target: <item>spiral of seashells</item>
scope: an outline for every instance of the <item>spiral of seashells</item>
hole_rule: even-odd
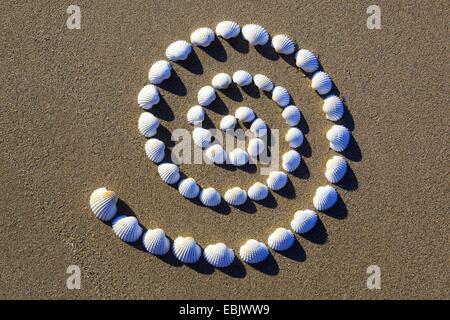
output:
[[[305,49],[302,49],[297,52],[295,56],[296,62],[296,66],[300,68],[304,71],[308,73],[313,73],[317,71],[319,67],[319,62],[315,55],[310,51]]]
[[[117,207],[116,205],[118,200],[118,196],[116,192],[108,190],[103,187],[97,189],[91,194],[90,199],[90,206],[92,211],[97,218],[103,221],[109,221],[116,215],[117,211]]]
[[[203,122],[205,114],[205,113],[202,107],[198,105],[190,108],[187,113],[187,119],[190,124],[195,125],[199,125]]]
[[[258,138],[251,138],[248,143],[247,150],[248,154],[252,157],[256,157],[264,152],[265,148],[265,143],[262,139]]]
[[[294,150],[291,150],[283,154],[282,159],[282,166],[284,170],[288,172],[292,172],[296,170],[299,166],[301,162],[301,156],[298,152]]]
[[[125,242],[130,243],[137,241],[141,237],[143,230],[138,221],[135,217],[122,215],[115,218],[112,223],[112,227],[114,232],[119,238]]]
[[[227,161],[227,156],[226,152],[223,147],[219,144],[214,144],[206,149],[205,152],[205,157],[211,162],[217,164],[222,164]]]
[[[255,84],[259,89],[263,91],[270,92],[273,90],[274,86],[273,82],[267,76],[260,74],[256,74],[253,78],[253,80]]]
[[[279,171],[274,171],[269,174],[269,175],[266,181],[268,187],[272,190],[276,191],[281,189],[287,185],[288,179],[287,175],[283,172]]]
[[[169,61],[178,61],[187,59],[187,58],[192,51],[192,47],[191,44],[183,40],[179,40],[170,44],[167,48],[165,52],[166,56]]]
[[[165,255],[170,249],[170,241],[163,230],[159,228],[154,229],[147,230],[142,238],[143,245],[147,251],[153,254],[158,256]]]
[[[231,76],[226,73],[217,73],[213,78],[211,82],[212,87],[216,89],[226,89],[231,85],[232,81]]]
[[[196,263],[200,259],[201,255],[201,249],[199,245],[195,241],[192,237],[182,237],[180,236],[175,239],[173,246],[173,252],[176,258],[180,261],[187,264],[191,264]]]
[[[155,135],[160,124],[160,120],[157,118],[152,114],[148,112],[143,112],[140,116],[138,122],[138,129],[143,136],[147,137],[151,137]]]
[[[339,125],[333,125],[331,129],[329,129],[326,135],[326,136],[329,141],[330,148],[338,152],[340,152],[344,151],[347,147],[350,141],[350,132],[345,126]]]
[[[329,209],[335,205],[338,199],[338,194],[336,190],[332,187],[330,186],[320,186],[316,191],[315,195],[313,199],[313,203],[315,208],[320,211],[324,211]]]
[[[206,261],[213,266],[217,268],[225,268],[229,266],[233,263],[235,257],[234,253],[232,249],[227,247],[224,243],[218,243],[216,244],[208,245],[204,250],[203,255]]]
[[[234,129],[237,123],[237,121],[235,117],[231,115],[225,115],[227,116],[223,117],[219,125],[220,129],[225,131]]]
[[[146,110],[150,110],[152,107],[160,102],[160,98],[158,89],[153,85],[145,85],[141,90],[138,95],[138,103],[140,107]]]
[[[192,137],[195,145],[201,148],[204,148],[210,145],[212,139],[212,135],[210,131],[206,129],[199,127],[195,127],[192,133]]]
[[[296,45],[294,41],[286,35],[277,35],[272,38],[272,45],[277,53],[288,55],[294,53]]]
[[[301,130],[297,128],[294,127],[289,129],[285,136],[285,140],[289,145],[292,148],[296,148],[300,147],[303,143],[304,139],[304,136]]]
[[[255,114],[251,108],[246,106],[243,106],[236,109],[235,114],[235,118],[244,123],[248,123],[253,121],[255,118],[256,117]]]
[[[245,203],[247,199],[247,196],[246,191],[238,187],[234,187],[226,191],[224,195],[224,197],[225,201],[231,205],[235,206],[239,206]]]
[[[254,24],[248,24],[242,27],[242,34],[243,38],[249,42],[250,44],[254,46],[259,45],[264,45],[268,42],[269,38],[269,34],[268,33],[262,26]]]
[[[333,121],[337,121],[342,118],[342,117],[344,113],[344,105],[341,99],[335,95],[331,95],[324,99],[323,108],[324,113],[325,111],[326,117],[327,119]]]
[[[170,184],[174,184],[178,182],[180,178],[179,168],[175,164],[169,163],[163,163],[158,166],[158,172],[161,178],[165,183]]]
[[[202,204],[208,207],[214,207],[218,206],[221,202],[221,197],[219,193],[215,189],[210,187],[211,188],[202,189],[200,193],[199,198]]]
[[[199,195],[200,191],[200,188],[196,182],[195,179],[191,178],[188,178],[181,180],[178,186],[179,193],[184,197],[187,198],[191,199],[195,198]]]
[[[326,166],[325,176],[329,182],[334,183],[338,183],[345,175],[347,171],[348,166],[348,162],[342,157],[337,155],[327,161]]]
[[[277,86],[273,89],[272,94],[272,100],[276,102],[280,107],[285,107],[289,104],[290,100],[290,96],[288,91],[284,87],[278,86]]]
[[[218,23],[215,30],[217,35],[225,39],[228,39],[233,38],[238,36],[241,30],[240,31],[240,27],[236,22],[230,21],[223,21],[219,23]]]
[[[199,90],[197,95],[198,103],[202,106],[207,106],[211,104],[216,98],[216,96],[215,89],[211,86],[204,86]]]
[[[292,105],[288,106],[283,110],[282,115],[283,118],[289,126],[297,126],[301,120],[301,114],[299,110],[296,106]]]
[[[232,77],[233,81],[234,82],[239,86],[246,86],[252,83],[252,75],[248,72],[244,70],[239,70],[235,72]]]
[[[172,67],[170,63],[164,60],[161,60],[154,63],[149,70],[148,76],[150,83],[155,84],[159,84],[165,80],[169,78],[170,78],[171,74]]]
[[[311,83],[312,88],[317,91],[320,95],[325,95],[329,93],[331,91],[332,87],[332,81],[329,75],[322,71],[317,71],[319,72],[314,73]]]
[[[239,148],[236,148],[229,153],[228,157],[229,163],[233,165],[233,166],[237,166],[237,167],[245,165],[249,161],[249,157],[248,153],[244,150]]]
[[[165,155],[165,144],[161,141],[159,139],[153,138],[148,140],[147,141],[145,145],[145,151],[147,156],[152,162],[157,163],[161,162],[164,159]]]
[[[215,38],[215,34],[213,30],[209,28],[205,27],[196,30],[192,33],[190,39],[191,39],[191,43],[196,46],[206,47],[210,45],[214,40]]]
[[[268,246],[277,251],[284,251],[290,248],[294,244],[295,238],[292,232],[291,231],[284,228],[278,228],[269,236],[268,241]]]
[[[318,218],[317,214],[314,211],[310,210],[300,210],[295,213],[294,218],[291,222],[291,226],[293,230],[297,233],[301,234],[306,233],[313,229],[316,224],[317,224]]]
[[[239,252],[241,259],[245,262],[249,264],[256,264],[261,262],[265,260],[269,255],[269,251],[265,244],[254,239],[250,239],[241,247]]]

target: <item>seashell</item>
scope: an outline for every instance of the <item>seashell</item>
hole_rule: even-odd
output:
[[[112,219],[116,215],[117,211],[117,207],[116,205],[118,200],[118,196],[115,191],[110,191],[103,187],[97,189],[91,194],[90,199],[90,206],[92,211],[97,218],[103,221],[108,221]]]
[[[165,153],[165,146],[163,142],[158,139],[154,138],[152,138],[147,141],[145,145],[145,151],[147,155],[148,158],[155,163],[159,163],[160,162],[164,159]]]
[[[232,249],[227,247],[224,243],[219,243],[215,244],[209,245],[204,249],[203,255],[206,261],[213,266],[217,268],[224,268],[230,266],[234,260],[235,255]]]
[[[251,108],[246,106],[242,106],[244,107],[239,107],[235,112],[235,118],[236,118],[242,122],[246,123],[251,122],[256,118],[255,114]]]
[[[347,171],[348,165],[347,160],[342,157],[337,155],[327,161],[325,175],[328,181],[332,183],[336,183],[340,181],[345,175]]]
[[[277,228],[268,238],[268,246],[277,251],[284,251],[288,249],[294,244],[295,238],[292,232],[291,231],[284,228]]]
[[[285,140],[289,145],[292,148],[296,148],[300,147],[303,143],[304,139],[304,136],[301,130],[297,128],[290,128],[286,134],[285,136]]]
[[[261,26],[254,24],[248,24],[244,26],[243,25],[242,32],[243,38],[249,42],[250,44],[254,46],[259,45],[264,45],[268,42],[269,38],[269,35],[267,31]]]
[[[217,35],[225,39],[228,39],[233,38],[238,36],[240,32],[240,27],[236,22],[230,21],[223,21],[219,23],[218,23],[215,30]]]
[[[146,110],[147,110],[151,109],[154,105],[158,104],[160,100],[159,92],[155,85],[145,85],[141,90],[138,95],[138,103],[140,107]]]
[[[290,38],[286,35],[277,35],[273,37],[272,41],[272,45],[277,53],[288,55],[294,53],[296,46],[295,42]]]
[[[198,30],[193,31],[190,38],[191,39],[191,43],[196,46],[206,47],[210,45],[214,40],[215,38],[215,34],[213,30],[209,28],[205,27],[197,29]]]
[[[328,74],[325,73],[325,72],[319,71],[315,73],[314,73],[311,84],[312,88],[317,91],[320,95],[324,95],[329,93],[331,91],[332,87],[332,81]]]
[[[205,113],[203,108],[201,106],[197,105],[190,108],[187,113],[187,118],[188,122],[194,125],[199,125],[203,122]]]
[[[153,114],[146,112],[145,112],[140,115],[138,122],[138,129],[143,136],[147,137],[151,137],[155,135],[160,124],[160,120],[153,115]]]
[[[295,56],[296,62],[297,67],[301,68],[304,71],[308,73],[312,73],[318,70],[319,66],[319,62],[316,56],[310,51],[305,49],[302,49],[297,52]]]
[[[294,150],[291,150],[283,154],[282,159],[282,166],[284,170],[288,172],[292,172],[296,170],[299,166],[301,162],[301,156],[298,152]]]
[[[217,73],[213,78],[211,82],[213,88],[214,87],[216,89],[227,89],[230,85],[232,81],[231,76],[226,73]]]
[[[262,119],[258,118],[251,124],[250,131],[257,137],[262,137],[266,135],[267,133],[267,125]]]
[[[235,117],[231,115],[226,115],[228,116],[223,117],[220,123],[220,129],[225,131],[227,130],[231,130],[235,128],[237,121]]]
[[[112,227],[114,232],[119,238],[125,242],[130,243],[137,241],[141,237],[143,230],[138,221],[135,217],[122,215],[115,218],[112,223]]]
[[[300,210],[295,213],[294,218],[291,222],[291,226],[293,230],[297,233],[301,234],[309,232],[316,224],[318,220],[318,216],[317,215],[314,211],[310,210]]]
[[[330,148],[338,152],[340,152],[344,151],[347,147],[350,141],[350,132],[345,126],[339,125],[333,125],[331,129],[329,129],[326,135],[326,136],[329,141]]]
[[[230,163],[235,166],[242,166],[249,162],[249,157],[248,153],[244,150],[239,148],[236,148],[229,153],[229,163]]]
[[[147,251],[155,255],[165,255],[169,251],[170,247],[170,240],[166,236],[164,231],[159,228],[154,229],[150,229],[146,231],[142,239],[143,246],[145,247]]]
[[[224,195],[224,197],[225,201],[231,205],[235,206],[239,206],[245,203],[247,199],[247,196],[246,191],[238,187],[234,187],[226,191]]]
[[[173,252],[176,258],[180,261],[184,263],[190,264],[195,263],[200,259],[201,255],[201,248],[195,241],[192,237],[182,237],[180,236],[175,239],[173,246]]]
[[[211,104],[216,98],[216,95],[215,90],[213,87],[209,86],[204,86],[199,90],[197,95],[198,101],[201,106],[207,106]]]
[[[258,138],[252,138],[254,139],[250,139],[248,144],[247,151],[250,156],[255,157],[256,157],[262,153],[265,149],[265,143],[262,139]]]
[[[315,195],[313,199],[313,203],[315,208],[320,211],[324,211],[330,208],[335,205],[338,199],[338,194],[336,190],[332,187],[330,186],[320,186],[316,191]]]
[[[149,70],[148,76],[150,83],[155,84],[159,84],[165,80],[169,78],[170,78],[171,74],[172,67],[170,63],[164,60],[161,60],[154,63]]]
[[[272,95],[272,100],[276,102],[279,106],[284,107],[288,105],[290,101],[290,97],[289,93],[285,88],[280,86],[276,86],[273,90]]]
[[[227,156],[226,152],[223,147],[219,144],[214,144],[206,149],[205,152],[205,157],[210,161],[213,163],[218,164],[222,164],[227,161]]]
[[[181,180],[181,181],[178,186],[178,189],[180,193],[183,197],[191,199],[195,198],[199,195],[200,189],[200,188],[196,182],[193,178],[188,178]]]
[[[328,120],[335,121],[339,120],[343,115],[344,113],[344,105],[341,99],[335,95],[331,95],[324,99],[323,107],[323,111],[326,113],[326,117]]]
[[[301,114],[299,110],[296,106],[292,105],[290,105],[283,110],[282,115],[283,119],[285,119],[286,123],[290,126],[294,126],[298,125],[301,119]]]
[[[201,190],[200,195],[199,197],[202,204],[208,207],[213,207],[218,206],[221,202],[221,197],[219,193],[213,188],[207,188]]]
[[[256,74],[253,78],[253,80],[255,84],[260,90],[268,92],[272,91],[273,87],[274,89],[274,85],[273,83],[267,76],[260,74]]]
[[[240,247],[240,256],[243,261],[250,264],[256,264],[263,261],[264,260],[269,256],[269,251],[265,244],[256,240],[252,239],[249,239],[244,245]]]
[[[253,200],[256,201],[260,201],[265,199],[268,195],[269,191],[268,192],[268,187],[260,182],[257,182],[251,186],[248,190],[248,197]]]
[[[269,175],[266,181],[268,187],[273,190],[276,191],[282,189],[286,185],[288,181],[288,177],[287,176],[284,172],[278,171],[274,171],[269,174]]]
[[[180,178],[179,168],[175,164],[169,163],[163,163],[158,166],[158,172],[161,178],[165,183],[170,184],[175,184]]]
[[[210,131],[206,129],[199,127],[195,127],[192,133],[193,140],[195,145],[199,147],[204,148],[208,146],[211,142],[212,138],[212,135]]]
[[[167,57],[169,61],[176,61],[183,60],[187,59],[187,58],[192,51],[192,47],[191,44],[183,40],[179,40],[170,44],[167,48],[165,52],[166,56]]]
[[[249,85],[252,81],[252,75],[248,72],[243,70],[239,70],[235,72],[232,77],[233,81],[234,82],[239,86],[244,86]]]

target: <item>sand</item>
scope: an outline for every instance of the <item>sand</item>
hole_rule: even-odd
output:
[[[382,11],[382,30],[368,30],[366,9],[372,1],[225,1],[78,1],[82,14],[81,30],[66,29],[65,1],[3,2],[0,6],[2,36],[0,133],[1,161],[0,298],[83,299],[134,298],[157,299],[284,299],[329,298],[337,299],[448,298],[448,106],[448,4],[444,2],[379,1]],[[117,239],[108,225],[96,220],[89,208],[89,193],[102,185],[118,192],[121,198],[120,211],[136,215],[145,227],[161,227],[172,237],[191,234],[203,246],[222,240],[236,250],[248,237],[264,241],[277,226],[288,226],[295,210],[311,208],[315,189],[326,182],[323,172],[326,160],[334,154],[328,148],[324,134],[330,126],[321,111],[321,99],[309,87],[309,80],[282,59],[239,42],[234,47],[224,40],[211,51],[195,50],[197,57],[186,68],[176,64],[174,68],[178,77],[160,90],[166,103],[154,112],[163,118],[161,134],[165,140],[170,129],[188,127],[184,112],[195,103],[197,89],[209,83],[214,73],[245,69],[252,73],[261,72],[288,88],[303,114],[307,144],[302,150],[305,162],[300,174],[291,177],[292,187],[282,195],[274,194],[271,207],[261,205],[219,213],[182,199],[175,189],[163,184],[143,151],[145,140],[137,131],[137,120],[141,112],[136,103],[137,92],[147,83],[147,70],[154,61],[163,58],[164,49],[172,40],[187,39],[195,27],[212,26],[224,19],[232,19],[241,24],[257,21],[273,33],[287,33],[302,46],[317,53],[325,70],[332,76],[349,110],[342,122],[352,130],[354,139],[347,155],[353,172],[338,190],[343,200],[330,214],[320,213],[321,222],[312,234],[299,238],[295,248],[286,254],[276,254],[259,269],[238,263],[225,272],[200,264],[193,267],[178,265],[172,257],[159,259]],[[213,166],[184,165],[183,171],[205,185],[217,186],[221,192],[235,185],[248,186],[255,181],[264,181],[265,177],[241,170],[229,171]],[[264,96],[259,98],[244,93],[240,102],[220,94],[223,104],[218,113],[233,112],[239,105],[250,104],[274,127],[286,130],[276,106]],[[371,264],[380,266],[382,274],[381,290],[366,289],[367,269]],[[81,290],[66,289],[67,266],[78,265],[81,270]],[[209,110],[210,119],[217,125],[221,115]]]

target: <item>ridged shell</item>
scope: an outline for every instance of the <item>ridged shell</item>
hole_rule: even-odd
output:
[[[204,27],[198,29],[193,32],[192,33],[190,39],[191,39],[191,43],[196,46],[206,47],[210,45],[214,40],[215,38],[215,34],[213,30],[209,28]]]
[[[138,95],[138,103],[140,107],[146,110],[147,110],[151,109],[154,105],[158,104],[160,100],[159,92],[155,85],[145,85],[141,90]]]
[[[288,55],[294,53],[296,46],[295,42],[290,38],[286,35],[277,35],[273,37],[272,41],[272,45],[277,53]]]
[[[225,115],[227,116],[223,117],[220,123],[220,129],[225,131],[227,130],[231,130],[235,128],[237,121],[235,117],[231,115]]]
[[[147,137],[151,137],[155,135],[160,124],[160,120],[153,115],[153,114],[146,112],[145,112],[140,115],[138,122],[138,129],[143,136]]]
[[[146,231],[142,239],[143,246],[145,247],[147,251],[157,256],[164,255],[169,251],[170,247],[170,240],[166,236],[164,231],[159,228],[154,229],[150,229]]]
[[[296,106],[292,105],[291,105],[289,106],[288,106],[283,110],[282,115],[283,118],[289,126],[297,126],[299,123],[301,119],[301,114],[299,110]]]
[[[170,184],[174,184],[179,181],[180,177],[179,168],[175,164],[169,163],[163,163],[158,166],[158,172],[161,178],[165,183]]]
[[[295,213],[294,218],[291,222],[291,226],[293,230],[297,233],[301,234],[306,233],[313,229],[316,224],[318,220],[318,216],[317,215],[314,211],[310,210],[300,210]]]
[[[263,200],[267,197],[269,192],[268,187],[260,182],[256,182],[249,188],[247,193],[249,198],[255,201],[259,201]]]
[[[279,106],[284,107],[288,105],[290,101],[290,97],[289,92],[285,88],[280,86],[276,86],[273,90],[272,95],[272,100],[276,102]]]
[[[122,215],[115,218],[112,223],[112,227],[114,232],[119,238],[125,242],[130,243],[137,241],[141,237],[143,230],[138,221],[135,217]]]
[[[311,83],[312,88],[317,91],[320,95],[324,95],[329,93],[331,91],[332,87],[332,81],[328,74],[324,73],[326,72],[319,71],[319,72],[314,73]]]
[[[235,72],[232,77],[233,81],[234,82],[239,86],[245,86],[251,84],[252,80],[252,75],[248,72],[244,70],[239,70]]]
[[[344,105],[341,99],[335,95],[331,95],[324,99],[323,107],[323,111],[326,113],[326,117],[328,120],[335,121],[340,120],[344,113]]]
[[[205,157],[210,161],[213,163],[218,164],[222,164],[227,161],[227,156],[226,152],[223,147],[219,144],[214,144],[206,149],[205,152]]]
[[[208,263],[217,268],[224,268],[230,266],[234,260],[235,255],[232,249],[227,247],[224,243],[218,243],[216,244],[208,245],[204,250],[203,256]]]
[[[148,76],[150,83],[155,84],[159,84],[165,80],[169,78],[170,78],[171,74],[172,67],[170,63],[164,60],[161,60],[154,63],[149,70]]]
[[[235,166],[242,166],[249,162],[249,156],[247,152],[246,151],[239,148],[236,148],[229,153],[229,158],[228,156],[229,162],[229,163]]]
[[[277,251],[284,251],[288,249],[294,244],[295,238],[292,232],[291,231],[284,228],[277,228],[268,238],[268,246]]]
[[[270,173],[266,181],[268,187],[271,189],[275,191],[282,189],[286,185],[288,181],[288,177],[287,176],[284,172],[279,171],[275,171]]]
[[[272,90],[274,87],[274,85],[272,81],[267,76],[260,74],[256,74],[253,79],[253,80],[255,84],[260,90],[268,92],[272,91]]]
[[[252,239],[249,239],[244,245],[240,247],[240,256],[243,261],[250,264],[256,264],[263,261],[264,260],[269,256],[269,251],[265,244],[256,240]]]
[[[203,122],[205,113],[203,107],[202,107],[198,105],[190,108],[187,113],[187,119],[190,124],[195,125],[199,125]]]
[[[180,261],[187,264],[191,264],[195,263],[200,259],[202,251],[201,248],[195,241],[192,237],[182,237],[180,236],[175,239],[173,246],[173,252],[176,258]]]
[[[208,207],[213,207],[218,206],[221,202],[221,197],[219,192],[218,192],[213,188],[207,188],[201,190],[200,195],[199,197],[202,204]]]
[[[239,206],[245,203],[247,199],[247,196],[246,191],[238,187],[234,187],[226,191],[224,195],[224,197],[225,201],[231,205],[235,206]]]
[[[230,85],[232,81],[231,76],[226,73],[217,73],[213,78],[211,82],[213,88],[218,89],[227,89]]]
[[[290,128],[286,134],[285,136],[285,140],[289,145],[292,148],[296,148],[300,147],[303,143],[304,139],[304,136],[301,130],[297,128]]]
[[[230,21],[223,21],[219,23],[218,23],[215,30],[217,35],[225,39],[228,39],[233,38],[238,36],[240,32],[240,27],[236,22]]]
[[[345,175],[347,171],[348,165],[347,160],[342,157],[337,155],[327,161],[325,175],[328,181],[332,183],[336,183],[340,181]]]
[[[197,97],[198,101],[201,106],[207,106],[211,104],[216,98],[216,96],[215,89],[211,86],[203,86],[198,92]]]
[[[158,139],[154,138],[152,138],[147,141],[145,145],[145,151],[148,158],[152,161],[156,163],[157,163],[161,162],[164,158],[165,154],[165,146],[163,142]]]
[[[305,49],[302,49],[297,52],[295,56],[296,62],[297,67],[301,68],[304,71],[308,73],[312,73],[317,71],[319,67],[319,62],[316,56],[310,51]]]
[[[267,125],[262,119],[258,118],[251,124],[250,131],[257,137],[262,137],[266,135],[267,133]]]
[[[320,211],[324,211],[330,208],[335,205],[338,199],[338,194],[336,190],[332,187],[330,186],[320,186],[316,191],[315,195],[313,199],[313,203],[315,208]]]
[[[90,206],[92,211],[97,218],[103,221],[109,221],[116,215],[117,211],[117,207],[116,205],[118,200],[118,196],[115,191],[110,191],[103,187],[97,189],[91,194],[90,199]]]
[[[195,145],[199,147],[203,148],[207,147],[211,143],[212,135],[210,131],[206,129],[199,127],[195,127],[192,133],[192,137]]]
[[[255,157],[261,154],[265,149],[265,143],[262,139],[258,138],[252,138],[254,139],[250,139],[248,143],[247,151],[250,156]]]
[[[255,118],[255,114],[251,108],[246,106],[241,106],[243,107],[239,107],[235,112],[235,117],[242,122],[247,123],[252,122]]]
[[[191,199],[195,198],[199,195],[200,189],[200,188],[196,182],[193,178],[187,178],[182,180],[181,180],[178,186],[179,193],[184,197],[187,198]]]
[[[243,38],[249,42],[250,44],[254,46],[259,45],[264,45],[268,42],[269,38],[269,35],[267,31],[261,26],[254,24],[248,24],[244,26],[243,25],[242,32]]]
[[[350,133],[348,129],[344,126],[340,125],[333,125],[331,129],[329,129],[326,135],[326,136],[329,141],[330,148],[338,152],[340,152],[344,151],[347,147],[350,141]]]
[[[284,170],[288,172],[292,172],[296,170],[299,166],[301,162],[301,156],[298,152],[294,150],[291,150],[283,154],[282,159],[282,166]]]
[[[167,48],[165,52],[166,56],[167,57],[169,61],[176,61],[183,60],[187,59],[187,58],[192,51],[192,47],[191,44],[183,40],[179,40],[170,44]]]

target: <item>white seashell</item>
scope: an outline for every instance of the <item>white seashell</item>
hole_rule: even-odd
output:
[[[256,157],[262,153],[265,149],[265,143],[262,139],[258,138],[252,138],[254,139],[250,139],[248,144],[247,151],[250,156],[255,157]]]
[[[303,143],[304,139],[304,136],[300,129],[296,128],[290,128],[286,134],[285,136],[285,140],[289,145],[292,148],[296,148],[300,147]]]
[[[234,82],[239,86],[244,86],[249,85],[252,81],[252,75],[248,72],[243,70],[239,70],[235,72],[232,77],[233,81]]]
[[[269,188],[275,191],[282,189],[286,185],[288,181],[288,177],[287,176],[284,172],[278,171],[274,171],[269,174],[269,175],[266,181]]]
[[[193,140],[195,145],[199,147],[203,148],[207,147],[211,143],[212,135],[210,131],[206,129],[199,127],[195,127],[192,133]]]
[[[277,35],[273,37],[272,41],[272,45],[277,53],[288,55],[294,53],[296,45],[294,41],[292,39],[285,35]]]
[[[174,184],[179,181],[180,177],[179,168],[175,164],[169,163],[163,163],[158,166],[158,172],[161,178],[165,183],[170,184]]]
[[[316,191],[315,195],[313,199],[313,203],[315,208],[320,211],[324,211],[330,208],[335,205],[338,199],[338,194],[336,190],[332,187],[330,186],[320,186]]]
[[[155,84],[159,84],[165,80],[169,78],[170,78],[171,74],[172,67],[170,63],[164,60],[161,60],[154,63],[149,70],[148,76],[150,83]]]
[[[212,41],[213,42],[215,38],[215,34],[213,30],[209,28],[204,27],[198,29],[193,32],[192,33],[190,39],[191,39],[191,43],[196,46],[206,47],[210,45]]]
[[[145,151],[149,159],[154,162],[157,163],[161,162],[164,158],[165,154],[165,146],[163,142],[158,139],[154,138],[152,138],[147,141],[145,145]]]
[[[229,153],[229,163],[235,166],[242,166],[249,162],[249,156],[247,152],[239,148],[236,148]]]
[[[147,251],[155,255],[165,255],[169,251],[170,247],[170,240],[166,236],[164,231],[159,228],[154,229],[150,229],[146,231],[142,239],[143,246],[145,247]]]
[[[90,199],[90,206],[92,211],[97,218],[103,221],[108,221],[112,219],[116,215],[117,211],[117,207],[116,205],[118,200],[118,196],[115,191],[110,191],[103,187],[98,189],[97,189],[91,194]]]
[[[305,49],[302,49],[297,52],[295,56],[296,62],[297,67],[301,68],[304,71],[308,73],[312,73],[318,70],[319,66],[319,62],[316,56],[310,51]]]
[[[160,120],[153,115],[153,114],[146,112],[145,112],[140,115],[138,122],[138,128],[141,134],[145,136],[146,137],[151,137],[155,135],[160,124]]]
[[[201,190],[200,195],[199,197],[202,204],[208,207],[213,207],[218,206],[221,202],[221,197],[219,193],[213,188],[207,188]]]
[[[285,119],[286,123],[290,126],[294,126],[298,125],[301,119],[301,114],[299,110],[296,106],[292,105],[290,105],[283,110],[282,115],[283,119]]]
[[[234,187],[226,191],[224,195],[224,197],[225,201],[231,205],[235,206],[239,206],[245,203],[247,199],[247,196],[246,191],[238,187]]]
[[[112,227],[114,232],[119,238],[125,242],[130,243],[137,241],[141,237],[143,230],[138,221],[135,217],[122,215],[115,218],[112,223]]]
[[[255,119],[255,114],[251,108],[246,106],[242,106],[244,107],[239,107],[235,112],[235,118],[236,118],[242,122],[246,123],[251,122]]]
[[[248,197],[253,200],[256,201],[260,201],[265,199],[268,195],[269,191],[267,186],[259,182],[257,182],[251,186],[248,190]]]
[[[330,148],[338,152],[340,152],[344,151],[347,147],[350,141],[350,133],[348,129],[344,126],[340,125],[333,125],[331,129],[329,129],[326,135],[326,136],[330,143]]]
[[[332,87],[332,81],[328,74],[324,73],[326,72],[319,71],[319,72],[314,73],[311,84],[312,88],[317,91],[320,95],[324,95],[329,93],[331,91]]]
[[[264,45],[268,42],[269,38],[269,35],[267,31],[261,26],[254,24],[248,24],[244,26],[243,25],[242,32],[243,38],[249,42],[250,44],[255,46],[258,45]]]
[[[173,252],[176,258],[180,261],[184,263],[190,264],[195,263],[200,259],[201,255],[201,248],[195,241],[192,237],[182,237],[180,236],[175,239],[173,246]]]
[[[188,122],[192,124],[193,125],[199,125],[203,122],[205,114],[204,110],[201,106],[197,105],[192,107],[188,110],[187,117]]]
[[[334,121],[340,120],[344,113],[344,105],[341,99],[335,95],[331,95],[324,99],[323,108],[323,110],[326,114],[326,118],[329,120]]]
[[[269,236],[268,241],[268,246],[277,251],[284,251],[288,249],[294,244],[295,238],[292,232],[291,231],[284,228],[278,228]]]
[[[222,164],[227,161],[227,156],[226,152],[223,147],[219,144],[214,144],[206,149],[205,152],[205,157],[210,161],[213,163],[218,164]]]
[[[235,128],[237,121],[235,117],[231,115],[226,115],[228,116],[223,117],[220,123],[220,129],[225,131],[227,130],[231,130]]]
[[[240,256],[243,261],[250,264],[256,264],[263,261],[264,260],[269,256],[269,251],[265,244],[256,240],[252,239],[249,239],[244,245],[240,247]]]
[[[268,130],[267,129],[267,125],[262,119],[258,118],[251,124],[250,131],[257,137],[262,137],[266,135]]]
[[[211,104],[216,98],[216,95],[215,90],[213,87],[209,86],[204,86],[199,90],[197,95],[198,101],[201,106],[207,106]]]
[[[282,159],[282,166],[284,170],[288,172],[292,172],[296,170],[299,166],[301,162],[301,156],[298,152],[294,150],[291,150],[283,154]]]
[[[231,76],[226,73],[217,73],[213,78],[211,82],[213,88],[214,87],[216,89],[227,89],[230,85],[232,81]]]
[[[348,165],[347,160],[342,157],[337,155],[327,161],[325,175],[328,181],[332,183],[336,183],[340,181],[345,175],[347,171]]]
[[[276,102],[279,106],[284,107],[288,105],[290,101],[290,97],[289,93],[285,88],[280,86],[276,86],[273,90],[272,95],[272,100]]]
[[[138,103],[140,107],[146,110],[147,110],[151,109],[154,105],[158,104],[160,100],[159,92],[155,85],[145,85],[141,90],[138,95]]]
[[[310,210],[300,210],[295,213],[294,218],[291,222],[291,226],[293,230],[297,233],[301,234],[306,233],[313,229],[316,224],[318,220],[318,216],[317,215],[314,211]]]
[[[204,250],[203,256],[208,263],[215,267],[220,268],[224,268],[230,266],[234,260],[235,255],[232,249],[227,247],[224,243],[218,243],[216,244],[208,245]]]
[[[268,92],[272,91],[273,87],[274,89],[274,85],[273,83],[267,76],[260,74],[256,74],[253,78],[253,80],[255,84],[260,90]]]
[[[188,178],[181,180],[181,181],[178,186],[178,189],[180,193],[183,197],[191,199],[195,198],[199,195],[200,189],[200,188],[196,182],[193,178]]]
[[[192,51],[192,47],[191,44],[183,40],[179,40],[170,44],[167,48],[165,52],[166,56],[167,57],[169,61],[176,61],[183,60],[187,59],[187,58]]]
[[[223,21],[219,23],[218,23],[215,30],[217,35],[225,39],[228,39],[233,38],[238,36],[240,32],[240,27],[236,22],[230,21]]]

